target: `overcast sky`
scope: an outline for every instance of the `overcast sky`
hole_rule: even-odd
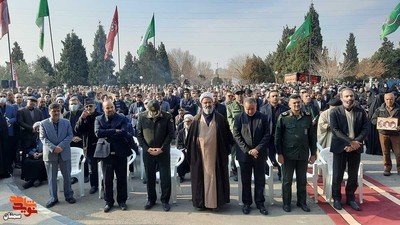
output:
[[[156,45],[163,41],[168,51],[174,48],[180,48],[188,51],[202,61],[210,61],[213,69],[227,65],[230,58],[244,54],[254,54],[264,58],[268,53],[276,50],[277,43],[281,38],[283,27],[287,25],[292,27],[301,25],[312,1],[300,0],[196,0],[178,0],[174,1],[162,0],[70,0],[66,1],[58,0],[48,0],[51,19],[56,61],[60,60],[60,54],[63,47],[61,41],[73,30],[83,41],[89,60],[93,47],[94,34],[100,21],[107,33],[109,29],[116,4],[119,12],[121,68],[128,50],[135,55],[141,38],[150,22],[153,13],[155,13],[156,35]],[[380,33],[382,24],[399,1],[392,0],[313,0],[314,6],[319,15],[319,19],[323,38],[323,46],[327,46],[330,52],[337,51],[342,55],[350,32],[354,33],[359,54],[359,59],[369,57],[381,46]],[[47,18],[45,22],[45,40],[43,53],[39,48],[39,30],[35,23],[39,0],[8,0],[11,21],[10,28],[11,43],[17,41],[22,48],[27,62],[31,62],[44,55],[52,61],[51,46]],[[7,36],[0,40],[0,64],[4,65],[8,61]],[[398,47],[400,36],[400,30],[387,37]],[[113,56],[117,65],[117,46],[115,46]]]

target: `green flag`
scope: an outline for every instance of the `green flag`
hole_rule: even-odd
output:
[[[399,3],[390,14],[388,18],[386,20],[382,27],[381,35],[381,39],[382,39],[386,36],[396,31],[400,24],[400,3]]]
[[[44,17],[49,16],[49,11],[48,4],[47,0],[40,0],[38,13],[36,19],[36,24],[40,29],[40,36],[39,47],[43,52],[44,38]]]
[[[293,48],[302,40],[309,36],[311,32],[311,18],[309,14],[306,19],[304,23],[294,32],[294,34],[289,37],[289,41],[290,40],[285,50],[289,50]]]
[[[142,38],[141,43],[137,52],[139,56],[144,53],[147,44],[147,40],[153,37],[155,37],[155,30],[154,13],[153,16],[151,20],[150,24],[147,29],[145,34],[144,34]]]

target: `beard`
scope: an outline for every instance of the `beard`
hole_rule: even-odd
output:
[[[208,115],[212,114],[214,110],[214,107],[209,107],[211,108],[203,108],[203,112]]]

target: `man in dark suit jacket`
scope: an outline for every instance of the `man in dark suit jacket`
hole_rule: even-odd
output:
[[[46,168],[50,195],[50,198],[46,205],[47,208],[51,208],[58,203],[57,190],[57,183],[58,169],[59,167],[63,177],[64,184],[64,193],[65,199],[68,203],[72,204],[76,202],[75,198],[73,196],[73,191],[71,187],[71,154],[70,143],[72,139],[72,128],[68,120],[61,118],[60,119],[61,105],[54,103],[49,106],[50,118],[42,121],[40,128],[40,139],[43,144],[43,159]]]
[[[357,179],[360,161],[363,150],[363,145],[362,143],[367,136],[368,130],[367,116],[364,110],[354,105],[355,97],[353,90],[349,88],[345,88],[340,93],[340,98],[344,105],[337,107],[331,111],[330,118],[331,127],[333,134],[330,151],[333,152],[333,169],[332,192],[332,196],[334,200],[334,207],[339,210],[342,210],[341,201],[341,185],[344,173],[347,165],[348,171],[348,179],[346,187],[346,203],[359,212],[360,208],[356,203],[354,194],[357,188]]]
[[[91,188],[89,192],[90,194],[94,194],[98,189],[98,162],[93,156],[96,148],[96,144],[98,140],[94,132],[94,128],[95,122],[96,117],[102,115],[96,109],[96,102],[90,98],[86,98],[84,101],[85,109],[82,113],[77,122],[74,129],[77,134],[82,136],[84,154],[90,168],[90,182]]]
[[[281,178],[281,168],[278,163],[276,159],[276,147],[274,141],[276,124],[279,116],[280,114],[289,110],[291,109],[283,104],[279,104],[279,92],[276,90],[272,90],[267,94],[268,104],[266,104],[260,108],[260,112],[265,115],[270,122],[271,120],[271,137],[267,147],[268,147],[268,156],[270,160],[274,166],[278,167],[278,175],[279,181]],[[268,172],[268,164],[266,164],[266,168],[267,167],[265,171]]]
[[[255,188],[255,200],[257,209],[259,209],[261,214],[265,215],[269,214],[264,205],[265,200],[264,196],[265,178],[265,166],[268,154],[267,153],[267,147],[270,137],[271,121],[268,121],[265,115],[257,111],[256,105],[257,107],[256,99],[250,97],[244,100],[244,112],[242,112],[235,117],[233,130],[233,134],[240,149],[237,150],[236,155],[238,161],[239,161],[242,180],[241,181],[243,186],[242,193],[243,206],[242,210],[244,214],[249,214],[250,212],[252,201],[251,187],[253,170],[254,170]]]
[[[24,158],[26,153],[28,153],[28,148],[31,146],[32,142],[35,142],[35,133],[33,129],[33,124],[36,122],[44,120],[42,112],[38,109],[36,108],[37,100],[37,99],[31,96],[28,99],[26,107],[18,111],[17,112],[17,123],[20,125],[21,129],[20,135],[21,139],[21,146],[24,152],[23,154],[23,158]]]
[[[158,101],[154,100],[150,100],[147,105],[148,110],[140,115],[138,123],[137,136],[140,145],[143,149],[143,157],[146,176],[148,180],[147,183],[147,189],[148,201],[144,208],[147,210],[152,208],[155,205],[157,197],[155,188],[156,182],[156,166],[158,165],[160,171],[161,189],[161,195],[160,199],[162,203],[163,210],[169,212],[170,208],[169,202],[171,193],[170,146],[174,133],[174,121],[170,113],[161,111]]]
[[[102,168],[104,179],[104,199],[106,203],[104,210],[104,212],[109,212],[113,206],[114,203],[113,190],[114,171],[117,178],[117,201],[121,210],[127,210],[126,199],[127,201],[127,157],[132,154],[128,140],[133,137],[127,132],[128,127],[128,119],[124,116],[117,113],[116,112],[114,104],[110,101],[106,101],[102,103],[104,114],[95,118],[95,135],[99,138],[94,155],[94,157],[103,160]],[[109,144],[109,149],[103,148],[102,146],[106,145]]]

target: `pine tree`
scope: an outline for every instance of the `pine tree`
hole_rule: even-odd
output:
[[[113,72],[115,64],[112,60],[112,55],[110,54],[108,58],[104,61],[104,56],[106,51],[105,47],[106,39],[106,35],[103,26],[99,24],[95,35],[93,47],[93,51],[90,56],[91,56],[91,60],[89,63],[89,83],[93,85],[101,85],[106,83],[110,78],[114,78]]]
[[[50,76],[54,76],[55,74],[54,68],[49,60],[46,56],[42,56],[36,60],[35,64],[42,69],[46,74]]]
[[[311,34],[305,39],[297,46],[293,49],[294,55],[292,52],[289,60],[291,67],[290,71],[293,72],[304,72],[302,71],[310,72],[311,66],[313,61],[317,60],[317,54],[321,51],[322,47],[323,39],[321,33],[321,29],[319,23],[319,15],[316,11],[313,4],[311,4],[310,8],[305,18],[309,15],[311,16]]]
[[[264,62],[261,58],[256,56],[255,57],[254,53],[252,57],[248,57],[245,64],[243,68],[243,74],[241,78],[246,81],[250,83],[256,82],[255,83],[269,82],[273,82],[274,78],[272,73],[272,69],[264,63]]]
[[[161,75],[165,83],[169,83],[172,81],[171,68],[170,68],[168,56],[165,47],[165,46],[161,41],[161,44],[159,46],[156,55],[157,53],[157,61],[158,67],[160,71],[160,77]]]
[[[135,59],[136,62],[135,63],[132,55],[128,50],[128,52],[125,58],[125,63],[119,74],[119,79],[120,83],[126,83],[130,84],[135,83],[140,83],[138,73],[137,60]]]
[[[400,78],[400,49],[394,49],[394,44],[385,37],[383,40],[382,45],[373,55],[370,59],[377,60],[382,60],[386,66],[386,71],[383,76],[385,78]]]
[[[290,28],[287,26],[283,29],[282,38],[277,45],[277,49],[275,54],[274,55],[273,69],[274,71],[278,71],[279,74],[285,74],[291,72],[292,72],[290,58],[291,60],[290,54],[294,54],[293,51],[285,51],[285,49],[289,42],[289,36],[290,36],[294,33],[295,29],[296,28]]]
[[[143,77],[143,78],[142,82],[147,83],[152,83],[159,84],[164,83],[164,80],[161,80],[158,73],[156,55],[156,50],[153,45],[152,42],[149,42],[145,49],[145,50],[140,56],[138,62],[139,73],[138,75]]]
[[[25,64],[24,54],[19,44],[17,43],[19,42],[14,42],[14,47],[12,49],[11,58],[14,64],[18,64],[22,62],[24,62]]]
[[[349,38],[347,41],[345,54],[344,52],[343,54],[344,56],[344,65],[347,65],[347,67],[350,73],[354,74],[354,73],[359,61],[358,59],[358,55],[357,48],[355,44],[355,37],[353,33],[350,33]]]
[[[82,39],[81,39],[73,32],[69,34],[68,33],[64,41],[62,41],[63,47],[60,60],[57,66],[57,80],[59,84],[66,83],[69,85],[88,84],[88,60],[86,55],[86,51],[82,43]]]

